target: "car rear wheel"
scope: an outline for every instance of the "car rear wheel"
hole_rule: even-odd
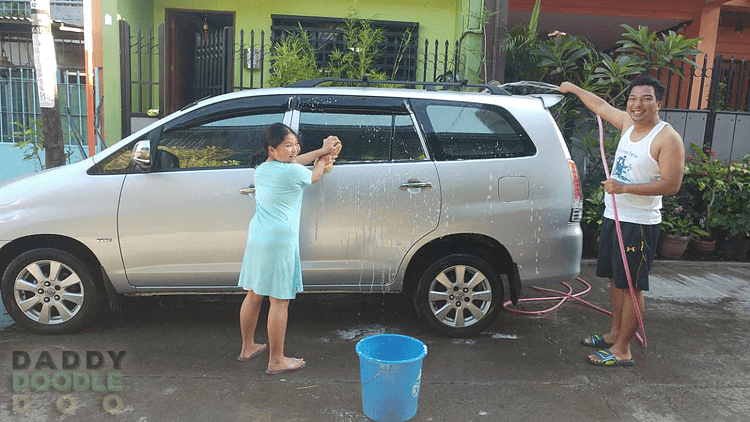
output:
[[[35,332],[48,333],[62,333],[77,330],[94,316],[98,306],[99,290],[88,267],[76,257],[62,250],[45,248],[29,251],[19,256],[10,263],[2,277],[1,286],[3,303],[11,317],[19,324]]]
[[[503,288],[498,274],[490,264],[477,256],[465,254],[454,254],[439,259],[429,266],[420,279],[414,297],[415,305],[420,316],[427,324],[442,334],[454,337],[465,337],[478,334],[488,327],[497,317],[503,298]]]

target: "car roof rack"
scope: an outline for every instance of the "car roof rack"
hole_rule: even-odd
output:
[[[409,81],[394,81],[390,80],[372,81],[365,77],[360,79],[324,78],[313,79],[297,82],[286,86],[286,87],[305,88],[311,88],[326,83],[335,82],[339,83],[358,84],[362,86],[367,86],[371,84],[382,84],[401,85],[409,87],[423,86],[425,90],[432,91],[436,91],[438,87],[477,88],[481,88],[495,95],[511,95],[508,91],[498,86],[487,84],[471,84],[465,79],[458,82],[431,82]]]

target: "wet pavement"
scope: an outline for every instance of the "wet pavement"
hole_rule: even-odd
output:
[[[234,362],[240,342],[236,321],[241,296],[146,297],[125,299],[122,314],[100,321],[83,332],[64,336],[43,336],[9,325],[0,307],[0,421],[112,420],[155,421],[368,421],[362,411],[356,341],[372,333],[401,333],[425,341],[429,350],[423,366],[419,408],[414,421],[706,421],[747,421],[750,417],[750,369],[750,264],[660,261],[655,264],[644,320],[649,347],[634,346],[635,367],[602,368],[589,365],[584,359],[592,349],[580,345],[580,338],[608,327],[609,317],[573,302],[544,317],[529,317],[505,313],[482,335],[469,339],[450,339],[431,333],[417,318],[409,300],[392,295],[301,295],[291,305],[286,352],[307,359],[307,369],[278,377],[264,375],[267,354],[247,363]],[[582,276],[593,285],[585,299],[608,308],[608,282],[594,277],[591,262],[584,262]],[[27,389],[14,392],[14,376],[19,390],[28,378]],[[14,369],[13,354],[19,367],[28,362],[28,369]],[[539,309],[539,305],[523,305],[528,309]]]

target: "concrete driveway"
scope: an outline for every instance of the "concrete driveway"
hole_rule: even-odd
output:
[[[302,295],[292,303],[286,352],[307,359],[307,369],[280,377],[264,375],[265,356],[245,364],[233,361],[239,347],[237,320],[240,296],[136,298],[125,299],[123,313],[73,336],[40,336],[11,325],[0,332],[0,421],[110,420],[147,421],[367,421],[361,409],[358,358],[353,348],[358,340],[372,333],[399,333],[419,338],[429,346],[424,362],[419,407],[415,421],[747,421],[750,414],[750,278],[750,264],[656,262],[645,317],[648,348],[634,346],[636,366],[627,368],[597,368],[585,362],[586,355],[593,350],[579,344],[582,337],[608,327],[608,317],[572,302],[545,317],[527,317],[505,313],[485,334],[471,339],[448,339],[429,332],[418,320],[407,299],[380,295]],[[585,262],[582,274],[594,287],[585,299],[608,307],[607,282],[594,277],[591,263]]]

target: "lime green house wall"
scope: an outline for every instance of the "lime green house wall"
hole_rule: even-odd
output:
[[[106,145],[111,145],[121,139],[122,128],[121,119],[121,102],[119,34],[119,20],[123,19],[129,22],[140,22],[143,26],[153,25],[153,2],[149,0],[101,0],[102,22],[102,44],[103,50],[102,55],[104,76],[102,89],[104,97],[104,137]]]
[[[451,39],[456,36],[456,15],[459,10],[457,0],[428,1],[422,0],[387,0],[354,2],[337,0],[321,1],[280,2],[228,0],[154,0],[155,14],[153,18],[161,23],[164,19],[164,9],[171,8],[236,12],[236,28],[267,30],[271,27],[271,14],[345,18],[354,10],[359,18],[375,20],[398,21],[412,21],[419,22],[420,37],[423,33],[430,38]]]
[[[460,40],[465,68],[460,70],[462,77],[475,80],[480,64],[480,56],[482,23],[478,19],[483,9],[483,0],[393,0],[367,1],[313,0],[294,2],[273,2],[252,0],[102,0],[102,31],[104,75],[105,117],[105,140],[109,146],[121,138],[120,73],[119,30],[118,17],[130,22],[132,30],[139,23],[145,27],[149,25],[157,26],[165,21],[165,9],[205,10],[235,13],[236,42],[239,42],[239,30],[244,29],[247,34],[250,30],[270,32],[271,14],[344,18],[355,12],[358,18],[375,20],[419,22],[419,52],[423,55],[424,40],[429,40],[432,47],[435,40],[453,42]],[[111,15],[111,24],[107,24],[107,15]]]

